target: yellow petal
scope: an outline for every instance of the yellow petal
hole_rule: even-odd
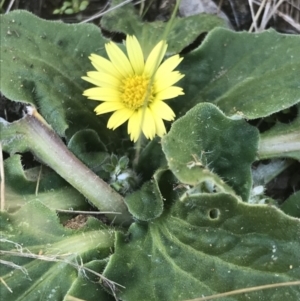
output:
[[[159,116],[152,112],[152,113],[154,120],[156,128],[156,134],[160,137],[162,137],[165,133],[166,135],[166,129],[163,121]]]
[[[130,36],[128,35],[126,40],[126,44],[127,52],[130,62],[134,71],[137,75],[141,75],[143,73],[144,67],[144,58],[142,50],[140,45],[138,41],[135,36]]]
[[[155,93],[157,93],[171,86],[180,80],[180,79],[185,76],[183,75],[177,71],[173,71],[173,72],[165,74],[163,78],[163,79],[159,77],[155,76],[154,89]]]
[[[117,90],[110,88],[105,88],[97,87],[95,88],[91,88],[84,91],[83,95],[88,97],[89,98],[94,100],[107,101],[120,101],[120,94]]]
[[[156,76],[159,77],[165,77],[166,75],[167,74],[173,71],[183,59],[184,58],[180,58],[179,55],[175,55],[165,60],[159,67],[156,73]]]
[[[95,111],[97,115],[104,114],[110,112],[119,110],[124,108],[124,105],[120,102],[105,102],[97,106],[94,110]]]
[[[146,61],[144,72],[144,76],[145,75],[149,77],[152,77],[162,60],[166,52],[167,46],[166,42],[164,41],[160,41],[153,49],[149,55]]]
[[[141,132],[142,111],[143,110],[138,110],[133,113],[128,122],[128,134],[130,135],[130,139],[134,142],[135,142],[139,139]]]
[[[90,71],[92,72],[87,72],[87,76],[81,78],[97,86],[104,87],[108,87],[118,89],[120,85],[120,80],[106,73],[101,72],[97,71]]]
[[[146,138],[151,140],[154,138],[156,131],[156,126],[154,118],[152,114],[152,111],[147,107],[146,107],[143,115],[142,126],[142,130]],[[142,110],[141,108],[140,110]]]
[[[111,42],[106,44],[105,45],[106,51],[111,61],[114,66],[119,72],[123,77],[126,77],[133,74],[133,70],[131,65],[127,57],[124,53],[115,43]]]
[[[118,127],[124,123],[131,117],[134,112],[132,110],[125,108],[118,110],[112,114],[112,115],[108,121],[107,127],[114,130]]]
[[[174,120],[175,114],[171,108],[165,103],[162,101],[157,100],[157,101],[154,102],[150,104],[150,108],[152,111],[154,116],[157,116],[162,119],[167,120],[169,121]]]
[[[164,90],[157,93],[155,99],[157,100],[170,99],[178,96],[179,95],[183,95],[183,89],[179,87],[174,86],[170,86],[172,87],[167,88]]]
[[[112,76],[116,77],[120,79],[122,76],[110,61],[100,56],[95,54],[91,54],[90,57],[89,57],[91,61],[93,66],[99,71],[110,74]]]

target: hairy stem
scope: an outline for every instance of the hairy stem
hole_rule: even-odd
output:
[[[89,202],[102,211],[107,211],[121,213],[114,215],[108,214],[107,218],[118,224],[128,225],[131,222],[132,218],[127,209],[122,196],[120,195],[82,163],[66,146],[59,137],[42,118],[35,109],[29,108],[28,114],[18,122],[21,123],[18,127],[22,132],[23,136],[26,140],[28,148],[39,160],[50,167],[87,198]]]

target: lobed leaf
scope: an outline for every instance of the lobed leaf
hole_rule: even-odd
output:
[[[117,295],[122,301],[130,301],[134,300],[147,301],[162,300],[167,301],[186,300],[253,286],[298,280],[300,276],[300,259],[298,255],[300,246],[300,219],[291,218],[274,207],[263,205],[250,205],[239,201],[232,195],[222,193],[208,194],[191,194],[180,201],[174,202],[169,210],[165,210],[164,214],[150,223],[135,223],[131,226],[127,235],[117,232],[115,250],[104,272],[105,276],[125,286]],[[286,300],[292,301],[300,299],[300,286],[288,287],[254,292],[221,299],[225,301],[267,300],[277,301]]]
[[[80,129],[91,128],[101,133],[101,138],[109,142],[115,134],[106,128],[105,119],[97,117],[93,111],[97,104],[81,95],[90,85],[80,78],[93,69],[88,57],[91,53],[104,54],[104,43],[108,41],[103,38],[98,28],[90,24],[73,25],[43,20],[28,12],[17,10],[0,16],[1,42],[0,50],[1,62],[1,75],[0,90],[9,99],[31,104],[37,108],[41,114],[60,136],[70,136]],[[68,133],[64,132],[68,129]]]
[[[264,117],[294,105],[300,101],[300,87],[299,83],[300,65],[300,35],[291,35],[281,34],[271,30],[260,33],[234,32],[227,29],[217,28],[210,32],[200,47],[187,55],[178,67],[179,71],[186,75],[180,82],[180,86],[184,88],[185,95],[176,100],[176,110],[179,114],[183,114],[199,102],[211,102],[215,104],[228,116],[236,115],[251,119]]]
[[[192,109],[183,117],[174,122],[169,133],[162,140],[162,146],[171,170],[181,182],[191,185],[196,185],[202,182],[212,181],[216,185],[225,187],[230,186],[244,201],[248,201],[251,185],[252,187],[251,166],[255,159],[258,142],[258,131],[243,120],[234,120],[227,117],[214,105],[206,103],[197,105]],[[218,180],[219,176],[223,181]],[[224,189],[229,192],[228,188]]]

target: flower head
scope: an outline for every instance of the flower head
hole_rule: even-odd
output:
[[[106,50],[109,60],[95,54],[91,54],[89,58],[97,71],[87,72],[87,76],[81,78],[97,86],[84,91],[83,95],[87,96],[90,99],[103,102],[94,109],[97,115],[110,112],[114,112],[108,121],[107,127],[114,130],[128,120],[128,133],[134,142],[138,140],[141,132],[145,135],[147,139],[152,139],[157,135],[161,137],[166,133],[165,126],[163,120],[170,121],[174,119],[175,115],[171,108],[163,101],[184,94],[182,88],[173,85],[181,79],[184,75],[177,71],[173,71],[182,60],[179,55],[175,55],[167,59],[160,65],[161,62],[166,52],[167,46],[166,41],[160,41],[153,49],[145,60],[141,46],[135,36],[127,36],[126,41],[127,56],[115,43],[110,42],[105,45]]]

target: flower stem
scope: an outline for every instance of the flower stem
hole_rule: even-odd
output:
[[[23,129],[26,131],[29,148],[37,158],[50,167],[87,198],[89,202],[102,211],[109,211],[121,213],[122,214],[108,215],[107,218],[118,224],[127,225],[133,220],[129,213],[122,197],[105,182],[96,175],[75,156],[66,146],[59,137],[50,127],[38,113],[35,109],[30,109],[28,114],[21,120]]]

